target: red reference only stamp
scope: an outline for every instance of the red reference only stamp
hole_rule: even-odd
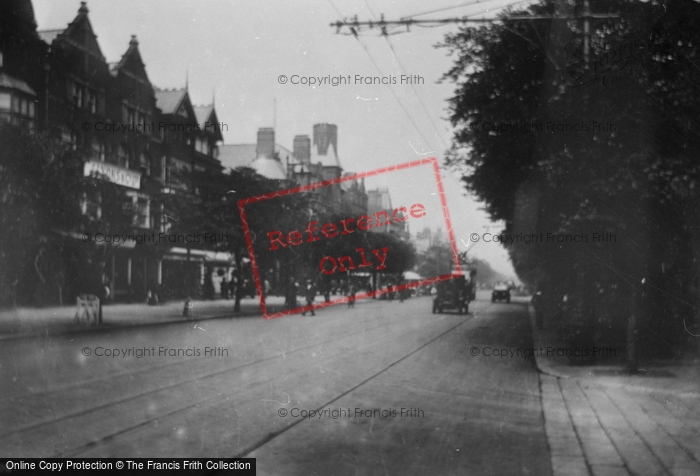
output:
[[[315,302],[280,310],[267,304],[265,294],[269,286],[261,276],[261,263],[256,249],[274,258],[277,253],[291,252],[295,254],[293,260],[318,260],[315,269],[320,277],[343,277],[344,273],[381,272],[387,269],[387,258],[393,253],[389,246],[372,247],[365,238],[366,245],[351,247],[354,251],[348,255],[347,248],[342,257],[333,252],[333,246],[345,238],[349,239],[365,232],[387,232],[391,225],[414,221],[420,226],[426,226],[419,220],[430,214],[443,216],[456,273],[461,274],[460,262],[437,159],[432,157],[288,189],[242,199],[238,202],[255,285],[264,319],[271,319],[339,304],[378,296],[387,291],[369,290],[323,302]],[[416,194],[415,203],[322,222],[311,217],[292,229],[279,224],[275,226],[274,220],[257,220],[268,228],[263,233],[251,231],[251,222],[258,211],[253,209],[249,215],[246,209],[269,200],[282,200],[290,195],[314,191],[383,174],[413,171],[420,173],[420,188],[424,195]],[[427,277],[417,281],[399,284],[393,288],[396,293],[453,278],[453,274],[439,276]],[[434,188],[425,182],[426,172],[431,169],[435,181]],[[304,210],[296,210],[297,214],[304,215]],[[274,265],[269,271],[275,273]]]

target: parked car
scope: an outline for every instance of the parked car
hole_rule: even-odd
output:
[[[502,301],[509,303],[511,298],[510,293],[510,287],[505,284],[498,284],[494,286],[492,293],[491,302]]]

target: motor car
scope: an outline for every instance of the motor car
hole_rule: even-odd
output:
[[[456,310],[459,314],[468,313],[468,308],[470,300],[472,294],[471,289],[471,285],[468,283],[463,275],[454,275],[451,279],[442,282],[436,283],[435,287],[436,291],[432,306],[432,313],[442,313],[446,310]]]
[[[494,286],[492,293],[491,302],[502,301],[509,303],[511,298],[509,286],[504,284],[498,284]]]

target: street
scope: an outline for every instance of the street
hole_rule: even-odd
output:
[[[314,316],[295,315],[269,321],[256,317],[185,322],[140,328],[112,329],[106,332],[16,339],[3,342],[0,351],[0,421],[0,453],[14,457],[223,457],[256,456],[259,475],[443,474],[551,474],[537,371],[532,359],[484,356],[488,349],[512,349],[532,346],[526,304],[492,304],[482,291],[466,315],[431,313],[430,297],[412,298],[406,301],[359,301],[354,308],[337,306],[321,310]]]

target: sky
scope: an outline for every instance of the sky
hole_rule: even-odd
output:
[[[462,17],[494,17],[497,7],[515,3],[511,0],[437,0],[429,3],[419,0],[314,0],[296,1],[274,0],[91,0],[87,2],[90,20],[106,61],[117,62],[126,51],[132,34],[136,36],[150,82],[158,88],[181,88],[187,84],[193,104],[211,104],[214,100],[218,118],[223,124],[224,144],[254,143],[259,127],[276,127],[276,142],[291,150],[294,135],[311,135],[315,123],[328,122],[338,125],[338,153],[343,169],[352,172],[362,172],[433,156],[443,161],[445,151],[451,146],[452,129],[448,119],[447,99],[453,95],[455,84],[438,82],[454,63],[445,49],[434,48],[449,33],[459,29],[453,24],[437,28],[398,28],[395,35],[381,37],[377,29],[355,36],[338,34],[330,23],[357,15],[359,20],[396,19],[467,3],[471,5],[415,17],[419,19]],[[441,167],[443,183],[459,251],[469,250],[469,255],[487,260],[496,271],[515,276],[506,251],[500,244],[486,241],[485,233],[499,233],[504,224],[490,222],[480,203],[466,193],[456,172]],[[367,181],[367,187],[389,187],[394,207],[409,206],[436,191],[434,174],[426,168],[411,174],[387,173]],[[39,30],[64,28],[78,13],[80,0],[32,0]],[[439,205],[420,222],[409,224],[412,234],[424,226],[446,228]],[[350,84],[330,85],[291,84],[317,78],[341,77],[350,77]],[[355,77],[379,77],[397,84],[367,84]],[[414,84],[401,84],[401,75],[412,77]],[[478,243],[469,239],[474,232],[480,236]],[[284,84],[279,81],[282,74],[287,78]]]

